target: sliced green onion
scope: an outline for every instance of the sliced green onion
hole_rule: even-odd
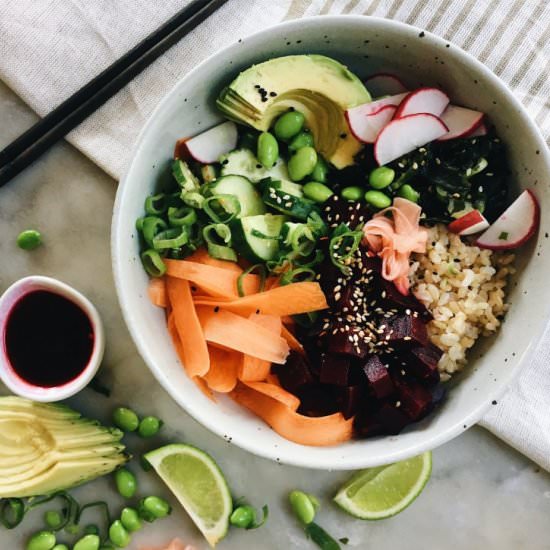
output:
[[[189,241],[189,234],[186,226],[180,226],[182,227],[171,228],[164,230],[154,236],[153,241],[153,248],[158,251],[168,249],[175,249],[183,246]]]
[[[183,202],[187,205],[193,208],[202,209],[204,204],[205,200],[204,196],[200,193],[196,191],[182,191],[180,197]]]
[[[268,505],[264,505],[262,508],[262,519],[258,522],[255,521],[250,525],[246,527],[246,530],[249,530],[256,529],[264,525],[268,518],[269,514],[269,510]]]
[[[166,266],[163,261],[157,250],[152,249],[148,249],[141,254],[141,260],[144,267],[147,273],[153,277],[160,277],[165,274],[166,270]]]
[[[266,267],[262,264],[254,264],[246,270],[241,273],[237,279],[237,287],[238,293],[240,297],[245,297],[244,286],[244,277],[247,275],[252,273],[257,270],[260,277],[259,293],[264,291],[267,274],[266,273]]]
[[[149,216],[142,219],[142,230],[143,236],[146,242],[151,246],[153,246],[153,240],[156,235],[167,228],[166,222],[161,218],[154,216]]]
[[[345,224],[342,224],[335,229],[329,243],[329,253],[331,262],[345,274],[350,273],[350,268],[348,264],[358,248],[363,235],[362,231],[352,230]]]
[[[105,523],[105,531],[108,531],[109,527],[112,523],[109,508],[107,502],[103,501],[97,501],[88,503],[81,507],[76,516],[75,521],[76,524],[79,524],[82,518],[82,516],[85,510],[98,507],[103,512]],[[92,525],[88,525],[87,528],[92,528]],[[98,528],[94,524],[93,528],[94,527]],[[93,534],[98,534],[97,532]]]
[[[227,194],[218,194],[210,197],[205,200],[202,207],[209,217],[216,223],[228,223],[241,213],[241,206],[239,200],[235,195]],[[221,217],[225,214],[226,217]]]
[[[135,226],[137,230],[137,231],[142,232],[143,230],[143,224],[144,218],[142,217],[136,219]]]
[[[215,243],[207,242],[207,249],[210,256],[217,259],[235,262],[237,262],[238,257],[234,249],[230,247],[221,245]]]
[[[165,193],[159,193],[159,194],[147,197],[145,201],[144,209],[147,214],[155,216],[162,214],[166,211],[167,207],[167,202]]]
[[[289,229],[285,239],[284,244],[289,245],[296,254],[305,257],[310,255],[315,248],[317,240],[312,231],[306,224],[298,223],[286,223]]]
[[[318,265],[324,261],[325,257],[325,255],[322,250],[318,249],[316,249],[313,258],[308,261],[308,262],[299,264],[302,267],[307,267],[312,268]]]
[[[204,227],[202,232],[204,240],[208,243],[217,244],[229,244],[231,240],[231,231],[229,227],[225,224],[221,223],[213,223],[215,224],[210,224]]]
[[[299,267],[292,270],[285,272],[282,276],[280,280],[281,286],[298,282],[309,281],[313,281],[316,275],[315,271],[307,267]]]
[[[168,215],[168,221],[171,226],[190,226],[197,221],[197,216],[196,211],[192,207],[186,206],[180,207],[169,207],[167,217]]]
[[[29,511],[33,509],[57,498],[61,499],[63,501],[62,508],[62,514],[63,520],[61,524],[56,527],[56,530],[60,530],[64,528],[67,530],[71,526],[77,524],[77,520],[79,513],[80,507],[77,501],[70,495],[64,491],[60,491],[43,497],[31,497],[27,502],[27,507],[26,511]]]
[[[312,211],[309,215],[307,219],[306,224],[317,237],[321,237],[328,236],[328,229],[326,224],[318,212]]]
[[[23,501],[18,498],[7,498],[2,500],[0,506],[0,523],[7,529],[12,529],[18,526],[24,518],[25,512],[25,507]]]

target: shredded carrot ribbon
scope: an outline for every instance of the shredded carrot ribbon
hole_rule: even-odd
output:
[[[421,209],[417,204],[402,198],[395,198],[392,206],[377,213],[365,225],[363,229],[364,237],[363,242],[382,259],[382,275],[386,280],[393,281],[396,287],[402,294],[407,295],[409,291],[409,260],[411,252],[426,253],[427,231],[419,225]]]

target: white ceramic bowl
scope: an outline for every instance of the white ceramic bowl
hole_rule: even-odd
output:
[[[501,396],[528,356],[543,328],[550,296],[547,272],[550,260],[546,237],[550,229],[550,217],[543,215],[550,206],[550,190],[547,184],[550,158],[541,135],[520,104],[502,82],[483,65],[457,47],[420,29],[383,19],[355,16],[306,18],[282,24],[245,39],[209,58],[181,80],[160,103],[139,136],[130,167],[118,190],[112,229],[112,254],[117,291],[126,322],[141,354],[160,383],[187,412],[215,433],[256,454],[286,463],[321,469],[352,469],[383,464],[406,458],[437,446],[456,436],[479,420],[494,400]],[[260,420],[229,400],[222,397],[216,405],[205,397],[182,370],[165,327],[164,312],[150,304],[147,295],[147,278],[140,264],[134,221],[142,214],[144,197],[150,194],[170,161],[175,140],[198,133],[221,120],[213,102],[221,88],[235,77],[238,72],[256,62],[291,53],[321,53],[342,61],[361,77],[380,70],[398,73],[411,86],[438,85],[451,95],[452,101],[487,113],[508,147],[513,173],[510,178],[518,188],[533,188],[541,203],[543,216],[539,235],[519,252],[519,274],[510,287],[510,311],[497,337],[482,341],[472,353],[469,368],[454,382],[444,405],[428,418],[399,435],[352,441],[338,446],[321,448],[301,446],[281,438]]]

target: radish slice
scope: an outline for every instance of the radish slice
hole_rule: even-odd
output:
[[[395,105],[388,105],[382,107],[377,111],[373,113],[365,115],[354,109],[346,110],[346,117],[350,130],[356,139],[365,143],[374,143],[379,133],[392,119],[397,108]]]
[[[462,236],[471,235],[482,231],[488,228],[490,224],[482,214],[477,210],[471,210],[471,211],[451,222],[448,226],[449,231]]]
[[[403,100],[395,114],[395,118],[400,118],[409,115],[423,113],[431,114],[439,117],[443,112],[449,103],[449,96],[437,88],[429,88],[427,87],[418,89],[412,92]]]
[[[395,95],[389,96],[367,103],[362,104],[346,110],[346,118],[349,116],[353,117],[373,114],[380,110],[383,106],[391,105],[398,106],[407,95],[407,92]]]
[[[480,112],[452,105],[448,105],[444,112],[442,113],[441,118],[445,124],[449,127],[449,133],[439,138],[439,141],[445,141],[451,139],[464,137],[474,131],[482,122],[484,114]]]
[[[540,218],[540,208],[537,199],[532,191],[526,189],[506,210],[476,241],[476,246],[493,250],[502,250],[516,248],[526,242],[536,231],[538,227]]]
[[[385,95],[390,95],[399,94],[407,91],[407,89],[401,80],[397,76],[387,73],[377,73],[367,78],[364,83],[366,87],[373,97],[377,97]]]
[[[212,128],[196,136],[185,141],[184,146],[192,157],[199,162],[207,164],[219,161],[220,156],[228,153],[232,150],[236,148],[238,136],[237,127],[234,122],[228,121]]]
[[[374,147],[374,156],[379,165],[383,165],[388,163],[417,148],[437,139],[449,131],[447,127],[438,117],[431,114],[421,113],[406,116],[398,119],[394,119],[382,129],[376,140]]]
[[[488,131],[488,130],[484,122],[481,122],[477,127],[467,134],[461,137],[467,138],[465,137],[471,137],[482,136],[487,135]]]

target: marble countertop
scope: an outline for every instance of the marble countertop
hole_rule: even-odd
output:
[[[62,142],[11,183],[0,190],[0,258],[0,292],[23,275],[44,274],[59,278],[85,293],[98,307],[106,328],[107,348],[100,379],[113,390],[110,399],[87,389],[68,402],[84,413],[107,422],[114,406],[130,403],[140,414],[156,414],[166,422],[160,437],[145,443],[132,436],[127,438],[130,450],[137,456],[146,448],[173,441],[185,441],[205,449],[215,457],[226,474],[234,496],[242,496],[258,507],[266,503],[270,506],[270,521],[259,530],[247,532],[235,530],[218,546],[222,549],[315,549],[314,545],[306,539],[287,509],[286,496],[290,489],[301,488],[319,496],[323,503],[317,521],[336,537],[349,537],[349,544],[343,548],[383,548],[387,550],[476,549],[550,549],[550,475],[482,429],[475,427],[435,451],[432,477],[424,492],[410,508],[392,519],[376,522],[362,522],[344,515],[330,503],[330,497],[349,474],[314,471],[281,465],[253,456],[210,433],[181,410],[155,380],[138,354],[124,324],[116,297],[111,271],[109,241],[111,214],[117,184],[70,145]],[[208,547],[177,502],[171,517],[148,526],[135,535],[130,547],[135,550],[148,543],[158,545],[176,535],[204,550]],[[35,115],[6,87],[0,83],[0,148],[8,143],[35,120]],[[114,513],[124,504],[114,490],[112,479],[97,480],[73,491],[81,503],[108,498]],[[26,537],[41,525],[41,512],[36,511],[15,531],[0,530],[0,549],[5,550],[23,549]],[[30,253],[18,250],[15,243],[16,235],[25,228],[38,228],[44,235],[44,246]],[[141,494],[169,495],[153,473],[144,474],[135,460],[132,467],[139,476]]]

